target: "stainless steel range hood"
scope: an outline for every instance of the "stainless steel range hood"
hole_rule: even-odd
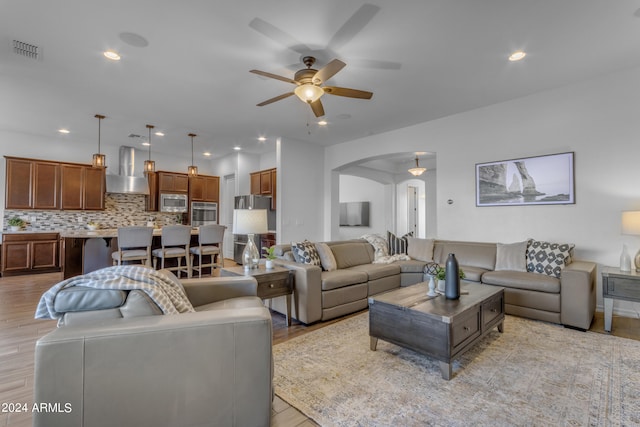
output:
[[[136,169],[136,152],[135,148],[126,146],[120,146],[119,152],[118,174],[106,174],[106,193],[113,193],[138,194],[149,195],[149,188],[147,179],[143,176],[142,169],[142,159],[140,162],[140,167]],[[139,174],[135,173],[139,170]]]

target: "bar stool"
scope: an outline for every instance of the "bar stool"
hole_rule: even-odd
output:
[[[227,226],[221,225],[213,224],[199,227],[199,240],[198,247],[190,247],[191,269],[199,271],[199,277],[202,277],[202,271],[203,267],[211,267],[212,276],[214,267],[224,268],[223,243],[223,237]],[[203,264],[203,256],[210,256],[210,263]],[[198,266],[194,266],[195,255],[199,256],[199,262]]]
[[[187,273],[187,277],[191,278],[191,266],[189,262],[189,251],[191,236],[191,227],[186,225],[162,226],[161,237],[161,248],[154,249],[152,252],[153,256],[153,267],[157,270],[157,260],[161,257],[161,269],[165,269],[165,258],[177,258],[177,266],[166,269],[176,271],[176,276],[180,277],[180,272],[183,271]],[[181,261],[184,256],[185,264],[183,267]]]
[[[117,229],[118,247],[118,251],[111,254],[114,265],[120,265],[126,261],[142,261],[143,264],[151,266],[151,248],[153,233],[153,228],[140,226],[131,226],[129,227],[121,227]]]

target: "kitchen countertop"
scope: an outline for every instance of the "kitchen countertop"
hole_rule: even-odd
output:
[[[0,234],[31,234],[54,233],[59,233],[62,238],[110,238],[117,237],[117,228],[112,228],[110,229],[99,229],[94,231],[90,230],[23,230],[14,232],[10,231],[4,231]],[[161,236],[162,228],[154,228],[153,235],[156,236]],[[194,228],[191,232],[192,235],[198,235],[198,229]]]

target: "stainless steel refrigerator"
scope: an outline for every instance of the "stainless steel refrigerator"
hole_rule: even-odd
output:
[[[268,231],[275,234],[276,211],[271,209],[271,197],[252,195],[245,195],[243,196],[236,196],[234,202],[234,209],[267,209]],[[242,264],[242,254],[246,245],[247,239],[247,234],[234,234],[234,261],[237,263]],[[262,235],[254,235],[255,243],[261,255],[262,254],[261,239]]]

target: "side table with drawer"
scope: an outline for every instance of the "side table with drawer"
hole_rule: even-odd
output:
[[[629,272],[624,272],[615,267],[604,267],[602,271],[602,283],[604,307],[604,330],[610,333],[612,325],[613,300],[615,299],[640,302],[640,273],[633,270]]]
[[[262,299],[269,299],[285,295],[287,311],[286,317],[287,325],[291,327],[291,298],[293,291],[293,272],[285,268],[276,266],[271,269],[266,269],[264,265],[261,265],[256,269],[245,270],[243,266],[229,267],[222,268],[220,271],[220,276],[251,276],[255,278],[258,284],[257,291],[257,296]]]

